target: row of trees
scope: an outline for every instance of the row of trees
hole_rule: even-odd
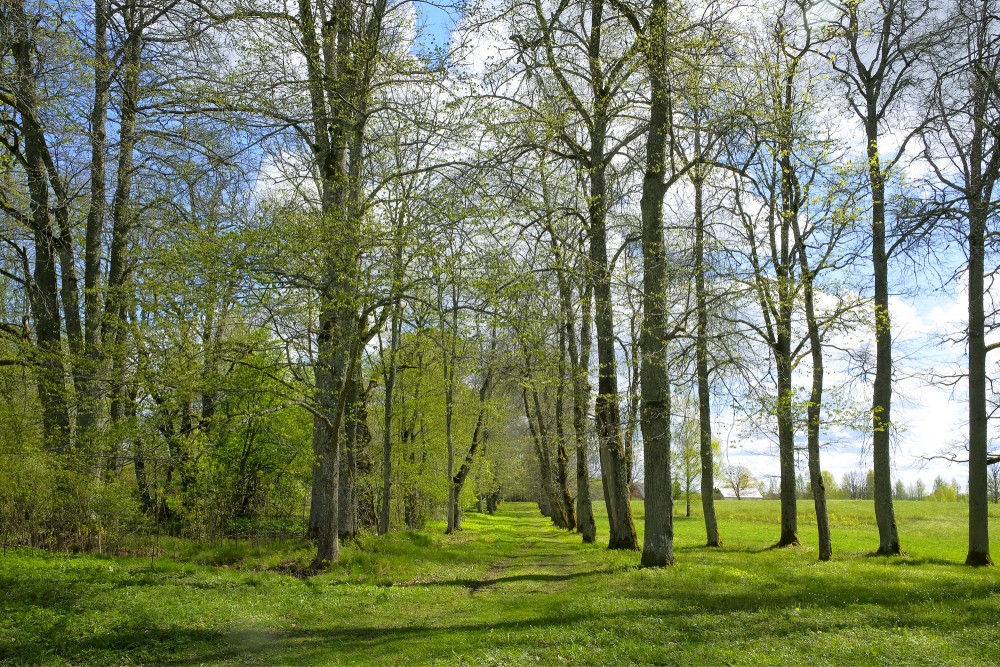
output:
[[[968,497],[958,480],[946,481],[942,476],[937,476],[929,488],[924,481],[919,478],[909,484],[900,479],[896,480],[893,491],[893,499],[898,500],[908,500],[957,501],[968,502]],[[854,470],[844,474],[839,485],[830,471],[822,471],[826,494],[830,499],[871,500],[874,495],[874,470]],[[764,498],[778,498],[777,482],[772,478],[765,481],[757,480],[747,471],[741,472],[738,465],[734,471],[726,473],[727,486],[734,488],[738,483],[743,488],[756,488]],[[995,468],[991,468],[988,483],[989,499],[995,504],[1000,502],[1000,474],[994,473]],[[812,488],[801,473],[796,481],[800,499],[812,499]]]
[[[748,431],[774,437],[780,469],[780,546],[798,543],[795,454],[804,439],[823,561],[832,555],[820,454],[826,430],[855,430],[870,440],[880,554],[900,553],[891,474],[894,303],[904,276],[942,273],[964,286],[969,318],[956,336],[967,349],[966,365],[944,379],[968,387],[969,564],[988,564],[989,343],[995,320],[989,289],[997,172],[997,8],[994,1],[783,0],[752,8],[737,3],[611,0],[495,2],[455,7],[456,25],[447,44],[427,45],[420,4],[385,0],[129,0],[71,4],[11,0],[0,8],[2,367],[11,480],[47,479],[48,505],[15,484],[8,523],[46,523],[26,507],[91,508],[103,497],[109,518],[133,501],[144,516],[187,524],[308,508],[308,531],[317,543],[317,568],[338,558],[340,538],[365,527],[384,532],[438,510],[459,530],[461,498],[532,493],[556,524],[596,540],[589,480],[598,469],[610,523],[609,548],[640,549],[628,499],[635,476],[645,479],[645,566],[673,563],[673,480],[696,480],[671,453],[679,413],[697,427],[697,473],[708,545],[723,544],[714,513],[713,401],[730,394]],[[839,380],[845,368],[871,396],[862,410]],[[840,385],[834,403],[826,386],[831,359]]]

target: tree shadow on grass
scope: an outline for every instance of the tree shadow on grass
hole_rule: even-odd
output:
[[[927,606],[928,601],[899,590],[877,592],[863,581],[823,586],[828,595],[803,601],[800,590],[751,589],[704,595],[693,601],[683,590],[623,589],[620,596],[638,603],[620,611],[564,610],[539,613],[528,606],[489,607],[493,619],[438,624],[447,618],[429,613],[425,619],[391,617],[359,619],[360,624],[330,618],[330,627],[276,628],[247,628],[224,632],[190,628],[170,628],[132,624],[82,639],[63,637],[48,647],[48,653],[76,663],[107,664],[134,662],[181,666],[224,663],[241,664],[416,664],[439,661],[474,662],[489,655],[512,656],[557,651],[570,632],[606,633],[635,640],[635,646],[670,643],[670,634],[662,634],[648,621],[661,618],[668,633],[683,636],[686,648],[710,651],[718,640],[719,625],[738,620],[740,641],[753,641],[768,637],[780,642],[809,632],[818,623],[824,632],[849,633],[865,631],[898,633],[901,627],[937,634],[948,632],[937,612]],[[991,636],[996,627],[991,614],[963,619],[963,631]],[[871,604],[884,604],[888,613],[824,615],[829,611],[843,608],[846,603],[864,608]],[[39,662],[39,654],[13,654],[14,662]],[[640,660],[641,654],[616,653],[618,661]],[[969,594],[968,599],[989,598],[991,592],[978,590]],[[718,623],[704,623],[705,613],[718,617]],[[800,608],[813,619],[806,624],[798,615]],[[597,652],[593,660],[600,662],[604,654]],[[515,613],[522,617],[514,619],[503,617]]]
[[[332,661],[372,664],[412,664],[421,653],[414,651],[414,642],[423,643],[422,652],[454,657],[456,651],[470,653],[486,646],[525,650],[537,649],[537,642],[528,635],[533,630],[554,631],[579,623],[585,616],[561,614],[511,621],[462,623],[439,626],[424,624],[389,626],[370,625],[279,630],[265,629],[247,629],[227,632],[193,628],[168,628],[137,622],[85,638],[56,637],[46,645],[35,643],[20,648],[0,643],[0,660],[12,660],[14,664],[33,664],[52,661],[54,656],[80,664],[121,664],[126,663],[181,665],[231,663],[246,664],[326,664]]]
[[[433,585],[453,585],[467,588],[472,592],[477,592],[501,585],[522,582],[537,582],[554,583],[571,581],[593,576],[612,574],[623,570],[607,568],[602,569],[556,574],[529,573],[503,576],[494,578],[478,580],[468,579],[457,579],[437,582]]]

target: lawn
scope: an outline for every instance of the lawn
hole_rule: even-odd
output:
[[[700,518],[676,518],[676,567],[664,570],[638,569],[638,554],[582,545],[577,536],[556,531],[530,504],[504,504],[498,516],[466,515],[462,534],[444,537],[440,523],[423,532],[366,537],[345,549],[342,561],[326,575],[301,578],[288,573],[310,556],[306,545],[224,545],[211,549],[166,542],[162,549],[173,556],[154,559],[55,554],[25,549],[8,550],[0,559],[0,659],[9,664],[407,664],[490,665],[586,664],[747,665],[977,665],[1000,664],[1000,571],[964,567],[966,508],[958,503],[898,502],[896,513],[906,557],[888,559],[869,555],[877,542],[870,501],[833,501],[830,506],[835,552],[833,562],[817,563],[811,503],[800,503],[801,547],[770,549],[778,534],[776,501],[723,501],[718,504],[724,549],[706,549]],[[641,503],[636,503],[636,524],[641,532]],[[607,530],[599,517],[599,536],[606,540]]]

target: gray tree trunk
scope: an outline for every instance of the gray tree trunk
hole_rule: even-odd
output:
[[[7,4],[13,33],[10,47],[15,67],[15,106],[21,117],[21,130],[23,137],[25,166],[28,181],[29,209],[26,222],[31,226],[34,244],[34,262],[32,275],[28,280],[28,295],[35,328],[35,333],[38,394],[42,409],[43,432],[47,448],[58,453],[65,452],[70,434],[70,422],[65,383],[65,368],[61,340],[61,323],[58,291],[56,235],[51,223],[48,181],[44,153],[47,149],[43,129],[39,123],[40,113],[36,77],[34,19],[29,17],[24,3],[12,2]]]
[[[647,27],[647,65],[650,83],[651,103],[649,126],[646,144],[646,164],[641,201],[643,264],[643,321],[639,338],[641,385],[640,426],[643,438],[645,481],[644,495],[645,525],[641,564],[646,567],[661,567],[673,564],[673,507],[670,454],[671,442],[671,412],[667,354],[667,342],[672,335],[667,328],[667,281],[663,226],[663,200],[665,193],[665,154],[670,113],[667,83],[667,64],[666,41],[668,3],[664,0],[655,0]]]
[[[893,555],[902,553],[894,515],[891,478],[891,452],[892,342],[889,302],[888,258],[886,240],[885,187],[879,152],[879,138],[875,100],[869,103],[866,129],[868,168],[872,198],[872,256],[874,279],[874,308],[876,360],[872,405],[873,435],[874,505],[879,534],[878,554]]]
[[[589,287],[584,287],[581,299],[581,320],[579,358],[576,360],[572,313],[571,309],[567,318],[568,340],[574,375],[573,388],[574,393],[573,422],[576,445],[577,475],[577,526],[584,543],[594,543],[596,539],[596,526],[593,513],[590,489],[590,477],[588,459],[588,416],[590,399],[589,372],[589,365],[591,341],[591,292]]]
[[[702,506],[703,510],[708,546],[722,547],[722,540],[719,533],[714,503],[714,457],[712,439],[710,385],[708,341],[708,300],[705,276],[705,226],[703,214],[703,180],[697,173],[692,180],[695,194],[695,293],[697,325],[695,347],[700,436]]]

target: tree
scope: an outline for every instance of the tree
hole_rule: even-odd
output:
[[[821,474],[823,482],[823,485],[829,497],[837,499],[840,489],[832,473],[825,469]]]
[[[772,313],[764,318],[778,369],[779,448],[782,452],[783,480],[794,472],[794,421],[791,373],[801,355],[803,345],[808,344],[811,367],[811,383],[806,415],[809,480],[817,522],[820,561],[832,558],[832,545],[826,506],[827,492],[820,459],[820,438],[824,385],[824,340],[831,331],[844,330],[846,317],[859,305],[857,300],[845,298],[839,289],[826,289],[825,294],[834,306],[819,312],[816,293],[824,288],[821,278],[848,267],[854,254],[846,245],[854,219],[853,210],[858,189],[849,171],[835,166],[841,159],[836,141],[817,132],[813,118],[821,116],[821,109],[812,102],[820,90],[815,71],[808,61],[814,38],[808,20],[809,4],[798,2],[779,18],[774,28],[778,65],[770,89],[771,106],[776,112],[768,151],[771,155],[770,201],[779,204],[770,217],[777,220],[777,233],[771,232],[771,261],[777,274],[776,289],[768,289],[767,282],[758,288],[763,309]],[[807,333],[798,345],[791,344],[793,301],[800,296]],[[782,516],[794,514],[794,500],[789,500]],[[781,544],[794,537],[783,528]],[[786,492],[781,490],[784,509]]]
[[[646,164],[641,201],[643,264],[643,319],[639,343],[641,363],[641,427],[643,439],[645,479],[645,530],[641,564],[647,567],[673,565],[673,505],[671,475],[671,390],[668,372],[668,343],[678,332],[669,328],[667,295],[668,269],[664,243],[663,200],[667,190],[665,177],[671,104],[668,82],[670,3],[665,0],[654,0],[644,33],[636,36],[643,41],[650,86],[650,117],[646,145]]]
[[[481,371],[482,377],[482,383],[478,392],[479,401],[476,420],[469,448],[460,467],[452,479],[453,488],[450,495],[455,501],[449,510],[454,513],[451,522],[453,530],[461,530],[461,525],[459,503],[465,483],[480,448],[484,444],[488,427],[488,418],[489,402],[493,394],[497,344],[496,331],[494,326],[490,336],[489,354],[483,355],[486,368]]]
[[[42,409],[42,422],[47,447],[58,453],[65,452],[70,441],[70,412],[65,389],[65,366],[61,337],[62,320],[59,298],[59,272],[60,248],[72,247],[68,237],[69,193],[52,152],[43,122],[43,103],[39,61],[48,50],[48,44],[41,43],[47,32],[43,26],[43,16],[30,14],[31,6],[21,1],[4,4],[1,16],[4,41],[4,84],[0,100],[5,106],[5,124],[10,125],[13,133],[3,146],[12,165],[22,169],[27,186],[26,209],[17,208],[5,192],[3,206],[4,213],[30,231],[34,257],[30,260],[27,250],[18,251],[24,265],[23,276],[19,279],[27,294],[34,326],[37,372],[37,390]],[[68,273],[76,269],[67,263],[64,268]]]
[[[995,231],[991,226],[996,200],[995,188],[1000,177],[1000,146],[998,142],[1000,91],[1000,49],[997,45],[998,4],[990,0],[954,3],[949,35],[954,50],[948,50],[948,57],[932,63],[935,81],[930,97],[930,119],[923,133],[924,157],[939,183],[933,216],[958,220],[955,231],[962,240],[967,259],[968,359],[969,417],[969,542],[966,565],[991,565],[988,529],[988,455],[987,354],[1000,346],[985,343],[987,334],[997,323],[987,316],[984,305],[985,279],[995,272],[986,266],[988,241]]]
[[[742,499],[742,495],[748,490],[754,488],[757,484],[757,480],[747,466],[739,465],[734,466],[730,465],[725,468],[723,479],[726,486],[733,490],[737,500]]]
[[[939,476],[934,479],[932,493],[928,496],[928,500],[939,502],[954,502],[957,500],[958,490],[955,485],[949,483]]]
[[[672,459],[674,463],[672,469],[675,473],[674,478],[679,484],[685,499],[685,516],[691,517],[691,498],[693,490],[699,482],[701,473],[700,444],[700,430],[697,422],[688,414],[692,408],[692,400],[683,396],[679,402],[682,408],[674,411],[681,419],[680,425],[676,427],[672,440],[674,451]]]
[[[995,505],[996,504],[1000,503],[1000,466],[993,464],[988,469],[987,487],[989,495]]]
[[[848,106],[863,127],[868,180],[871,198],[871,249],[874,283],[874,324],[876,353],[872,400],[872,443],[875,477],[874,499],[879,535],[878,553],[885,555],[902,554],[892,503],[891,463],[892,335],[889,305],[889,261],[912,234],[913,230],[897,230],[894,240],[889,234],[887,209],[887,182],[893,169],[901,160],[915,129],[903,129],[903,138],[894,154],[885,157],[881,143],[890,123],[899,116],[898,111],[908,102],[917,81],[917,70],[929,53],[931,43],[933,7],[929,0],[852,0],[848,2],[833,2],[837,14],[826,29],[832,38],[822,48],[846,93]]]
[[[843,475],[841,487],[851,500],[855,500],[864,498],[869,494],[868,485],[868,478],[865,472],[861,470],[854,470],[848,472]]]
[[[711,307],[723,299],[711,293],[709,282],[711,277],[711,215],[715,209],[706,199],[714,172],[720,169],[739,169],[739,165],[727,163],[726,154],[735,135],[741,113],[732,93],[735,84],[729,64],[736,60],[728,51],[731,35],[726,14],[718,5],[711,5],[699,21],[695,22],[687,37],[690,53],[680,60],[684,64],[677,73],[686,84],[671,87],[670,108],[676,118],[669,134],[668,154],[673,175],[684,177],[692,190],[691,230],[693,234],[690,265],[694,284],[694,331],[689,334],[692,339],[697,398],[699,409],[701,472],[701,498],[708,546],[722,546],[714,505],[714,469],[711,394],[712,375],[720,364],[712,357],[715,319],[710,316]],[[699,83],[711,77],[713,87],[703,87]]]

